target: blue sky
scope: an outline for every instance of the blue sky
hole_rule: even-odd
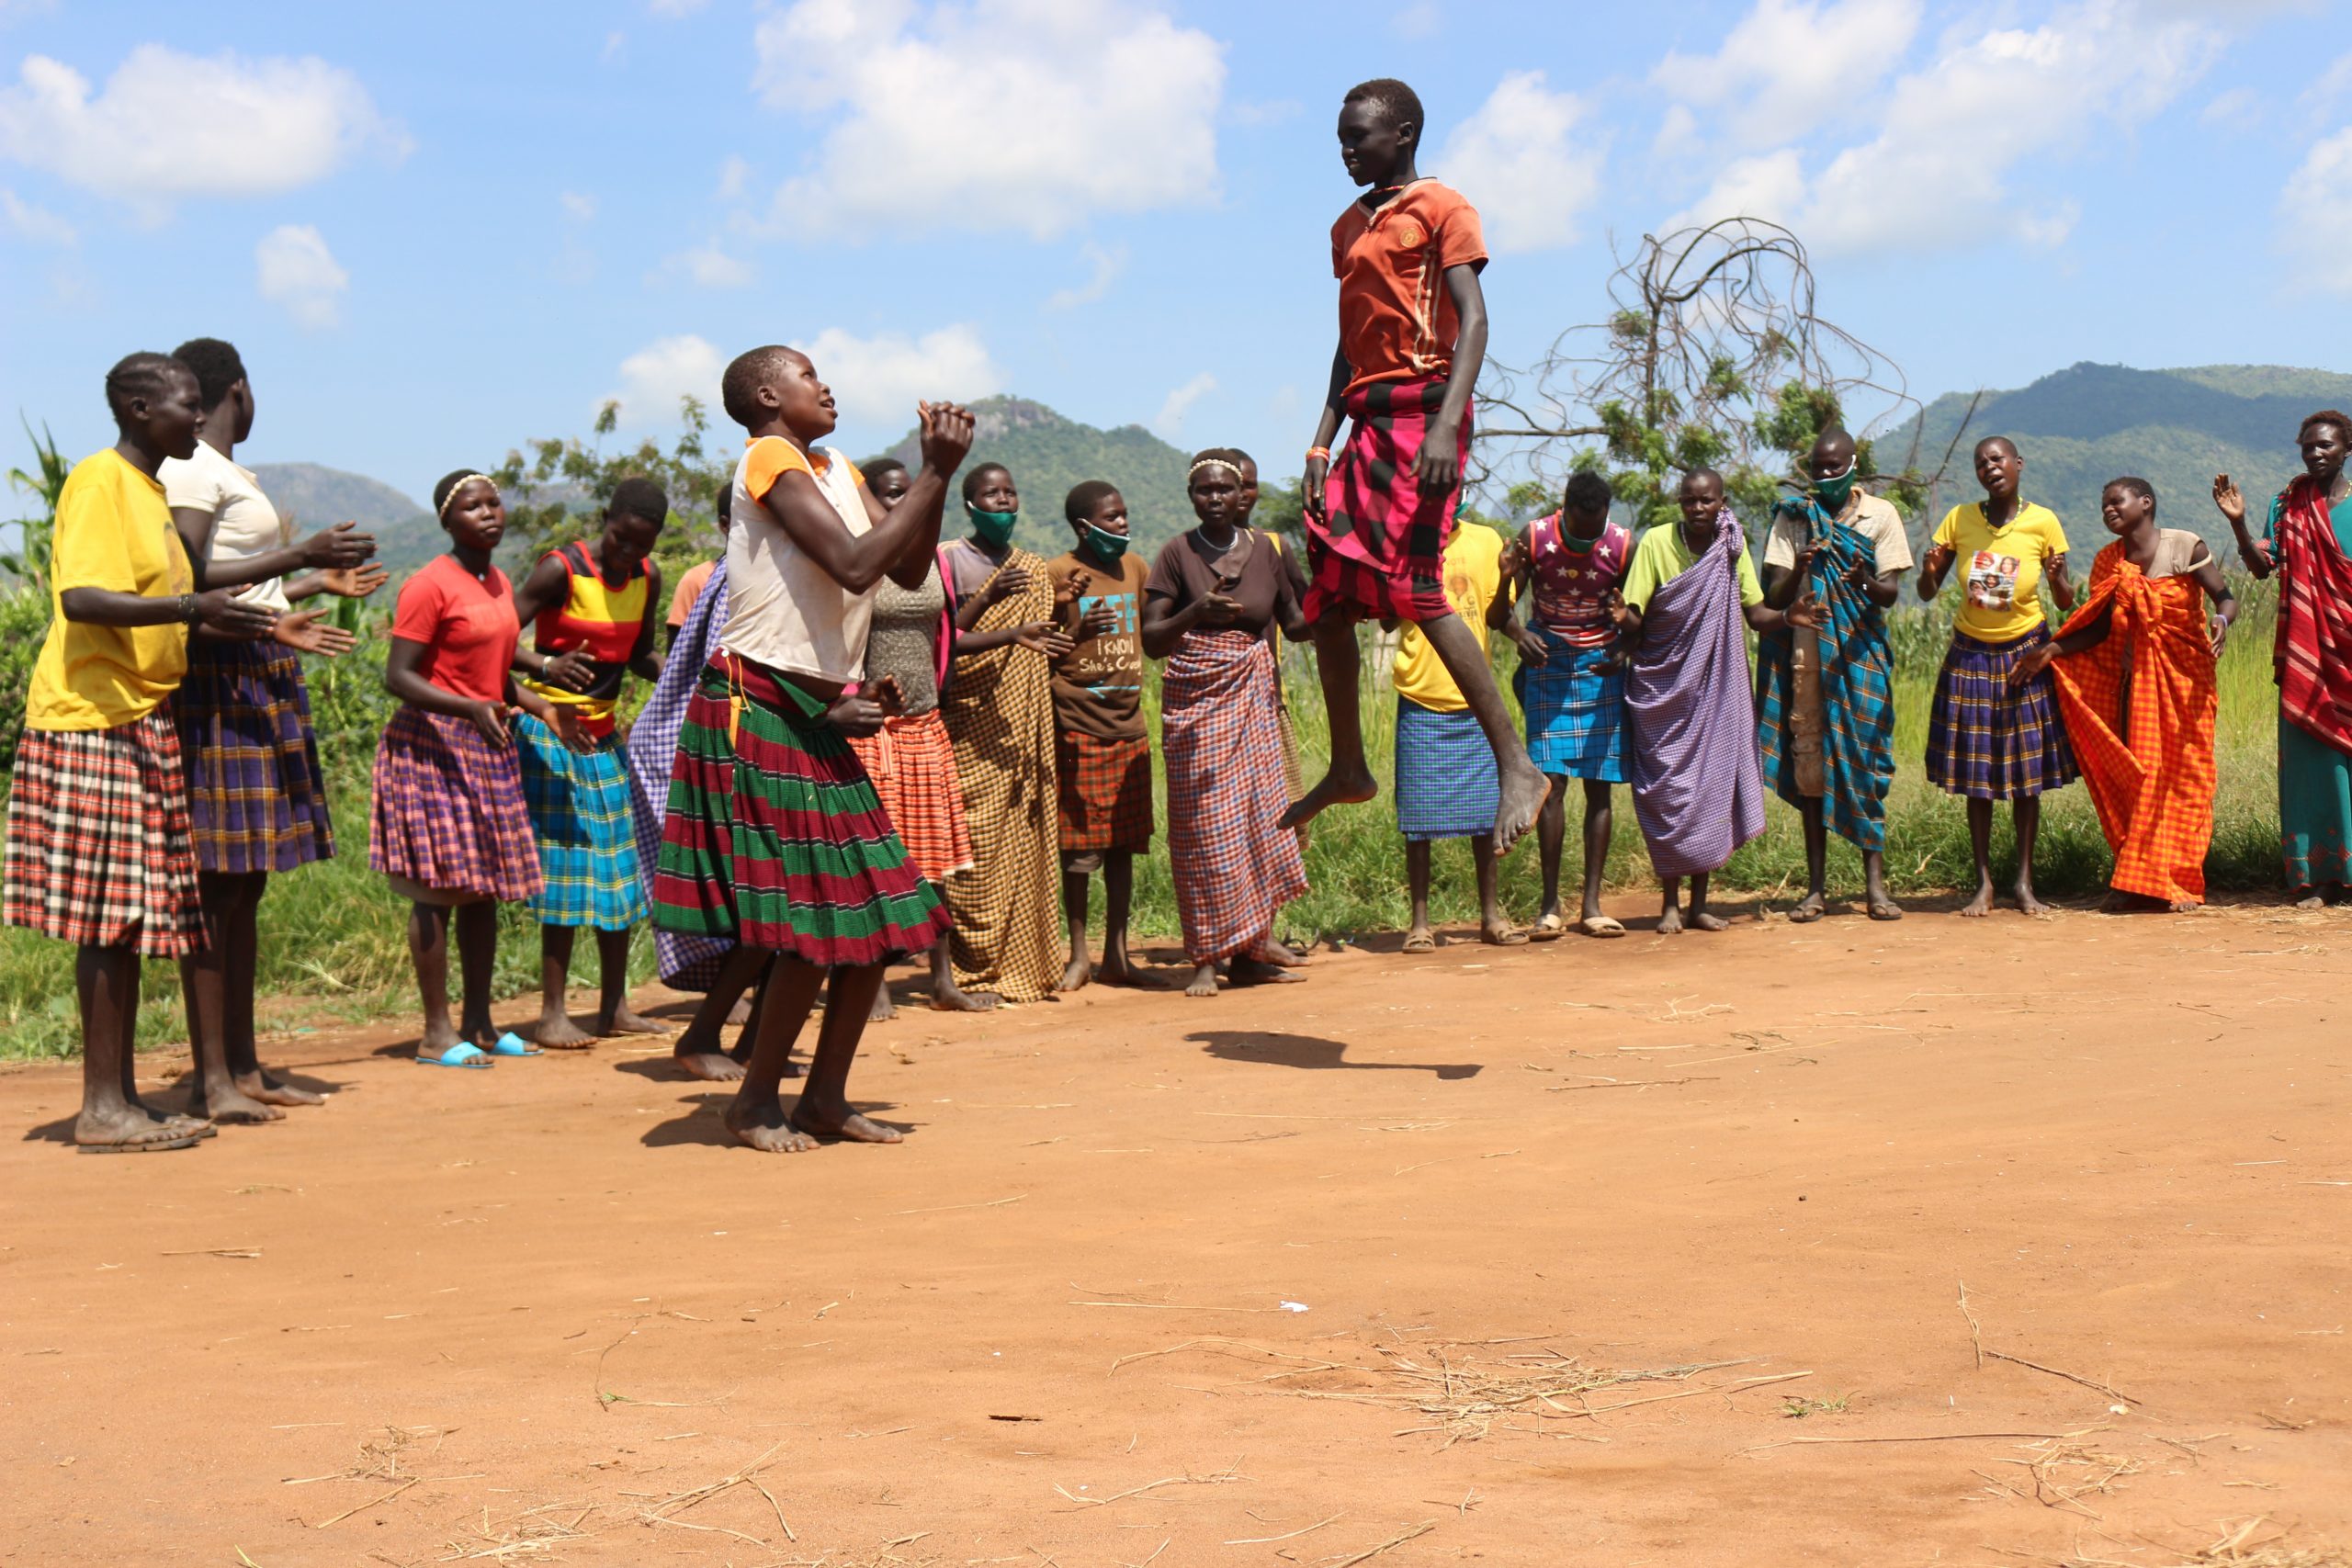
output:
[[[1286,473],[1309,438],[1334,327],[1326,232],[1350,196],[1329,128],[1344,88],[1373,73],[1413,80],[1431,112],[1424,169],[1463,187],[1487,216],[1496,354],[1519,360],[1600,309],[1612,251],[1679,217],[1744,209],[1789,220],[1815,249],[1823,312],[1887,352],[1920,394],[2016,384],[2083,358],[2142,366],[2267,361],[2339,367],[2352,317],[2352,60],[2343,6],[2252,0],[2095,0],[1979,5],[1909,0],[1758,0],[1679,6],[1179,3],[1174,0],[799,0],[749,7],[718,0],[579,0],[564,6],[0,4],[0,414],[48,421],[73,454],[110,440],[98,383],[113,358],[205,333],[240,344],[262,402],[249,460],[313,460],[373,475],[419,495],[447,468],[492,463],[526,437],[584,434],[600,399],[622,396],[628,432],[668,429],[678,389],[707,389],[724,355],[777,338],[812,347],[844,403],[843,445],[868,451],[908,426],[915,396],[1018,391],[1093,423],[1147,423],[1181,446],[1243,443]]]

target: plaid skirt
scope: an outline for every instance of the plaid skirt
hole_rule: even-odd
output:
[[[1306,520],[1311,580],[1301,607],[1309,620],[1320,620],[1332,608],[1363,618],[1396,618],[1417,623],[1442,618],[1453,611],[1445,593],[1442,556],[1459,502],[1460,483],[1442,493],[1423,493],[1414,466],[1431,416],[1441,407],[1447,389],[1442,379],[1373,382],[1345,395],[1351,434],[1328,472],[1325,516]],[[1459,457],[1466,468],[1474,412],[1466,407],[1457,442]]]
[[[1490,834],[1500,800],[1497,761],[1474,715],[1466,710],[1444,713],[1400,697],[1397,704],[1395,745],[1395,810],[1400,832],[1408,840],[1421,841]]]
[[[179,957],[205,945],[182,761],[176,730],[161,708],[128,724],[102,730],[24,730],[19,744],[8,810],[0,919],[76,945],[129,946],[146,956]]]
[[[1162,751],[1167,771],[1170,866],[1186,953],[1194,964],[1234,955],[1261,954],[1282,907],[1307,891],[1307,882],[1297,835],[1276,826],[1286,801],[1272,653],[1262,640],[1236,630],[1185,633],[1165,665],[1162,692]]]
[[[543,880],[514,749],[493,745],[467,719],[404,705],[385,728],[374,763],[368,864],[376,871],[438,891],[512,901],[525,900],[539,893]]]
[[[542,720],[525,713],[513,721],[519,768],[543,878],[543,888],[531,901],[532,914],[544,925],[626,931],[646,918],[649,912],[634,837],[625,746],[616,734],[597,739],[589,752],[575,752]]]
[[[300,653],[274,641],[243,642],[191,637],[187,669],[173,705],[187,778],[192,840],[200,870],[237,874],[287,871],[334,854],[334,837]]]
[[[1611,663],[1611,647],[1576,647],[1545,627],[1533,628],[1548,653],[1542,666],[1521,665],[1512,681],[1523,712],[1530,757],[1544,773],[1619,784],[1626,781],[1623,669]]]
[[[953,744],[938,709],[920,715],[888,719],[875,736],[848,738],[910,859],[926,880],[937,884],[974,864],[974,857],[955,760]]]
[[[681,729],[653,892],[653,919],[658,927],[695,935],[722,937],[824,966],[872,964],[927,950],[948,930],[949,917],[939,893],[912,862],[848,741],[825,717],[825,705],[760,666],[722,652],[706,668]]]
[[[1056,737],[1060,848],[1065,852],[1148,852],[1154,829],[1152,752],[1148,736],[1107,739],[1075,732],[1062,732]]]
[[[2079,776],[2059,711],[2053,681],[2047,670],[2013,691],[2007,681],[2018,656],[2051,639],[2045,626],[2008,643],[1992,645],[1956,631],[1939,675],[1932,704],[1926,761],[1929,781],[1951,794],[1981,799],[2015,800],[2062,788]]]

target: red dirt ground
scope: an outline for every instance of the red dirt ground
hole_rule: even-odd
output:
[[[979,1021],[910,1012],[872,1032],[853,1089],[914,1132],[904,1145],[766,1158],[724,1145],[712,1089],[674,1078],[650,1041],[459,1073],[417,1069],[391,1030],[305,1036],[266,1053],[334,1094],[327,1106],[165,1156],[76,1158],[58,1140],[76,1098],[70,1066],[0,1073],[0,1122],[32,1131],[0,1146],[0,1431],[10,1562],[222,1565],[388,1562],[1188,1564],[2186,1562],[2223,1540],[2315,1551],[2352,1542],[2346,1227],[2352,1217],[2352,916],[2245,908],[2184,917],[1738,924],[1732,933],[1494,951],[1457,940],[1431,958],[1318,954],[1309,984],[1196,1001],[1102,991]]]

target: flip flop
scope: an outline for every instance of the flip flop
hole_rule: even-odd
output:
[[[201,1141],[204,1134],[191,1132],[180,1136],[112,1144],[75,1144],[76,1154],[84,1155],[124,1155],[175,1151],[192,1147]]]
[[[438,1055],[419,1055],[414,1058],[416,1065],[481,1070],[486,1070],[493,1065],[486,1053],[469,1043],[459,1042]]]
[[[1409,935],[1402,945],[1401,952],[1408,954],[1422,954],[1436,952],[1437,944],[1434,935]]]
[[[1501,947],[1511,947],[1526,944],[1531,939],[1528,932],[1515,927],[1506,927],[1499,932],[1487,932],[1482,930],[1481,940],[1485,944]]]
[[[488,1055],[503,1057],[521,1057],[535,1056],[543,1054],[539,1048],[525,1041],[514,1032],[509,1031],[499,1036]]]
[[[1599,915],[1579,920],[1577,928],[1586,936],[1597,938],[1617,938],[1626,934],[1625,929],[1620,921],[1605,915]]]
[[[1895,921],[1904,919],[1904,909],[1890,901],[1870,905],[1867,909],[1870,919],[1880,921]]]
[[[1544,916],[1526,932],[1530,940],[1538,942],[1547,942],[1559,940],[1566,932],[1567,928],[1563,919],[1555,914]]]

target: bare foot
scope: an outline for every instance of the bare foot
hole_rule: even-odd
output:
[[[791,1154],[810,1151],[817,1147],[816,1140],[795,1127],[787,1117],[779,1099],[771,1099],[748,1106],[739,1099],[729,1104],[722,1113],[722,1122],[740,1142],[760,1152]]]
[[[2167,912],[2177,914],[2191,912],[2202,907],[2201,900],[2182,897],[2169,900],[2165,906]]]
[[[899,1144],[904,1140],[905,1133],[850,1110],[846,1105],[824,1110],[809,1106],[805,1096],[791,1114],[791,1126],[815,1138],[882,1145]]]
[[[1826,897],[1819,891],[1812,891],[1790,912],[1788,919],[1793,924],[1808,924],[1821,919],[1826,914]]]
[[[1227,976],[1229,983],[1238,986],[1306,983],[1306,977],[1257,959],[1237,955],[1229,962]]]
[[[579,1050],[588,1048],[594,1042],[594,1037],[576,1025],[565,1012],[544,1013],[534,1030],[534,1042],[545,1049]],[[476,1042],[487,1047],[488,1042]]]
[[[898,1011],[892,995],[886,986],[877,989],[869,1015],[868,1022],[890,1021],[897,1017]]]
[[[932,1004],[934,1010],[954,1012],[978,1012],[991,1010],[1000,1005],[1001,998],[994,994],[984,991],[966,992],[948,982],[944,989],[934,987]]]
[[[1295,829],[1312,820],[1317,814],[1332,805],[1366,803],[1377,795],[1377,784],[1368,769],[1361,764],[1344,775],[1334,769],[1283,812],[1277,823],[1281,829]]]
[[[2021,912],[2031,918],[2041,918],[2052,914],[2051,908],[2038,898],[2030,882],[2020,879],[2012,889]]]
[[[1986,918],[1989,914],[1993,904],[1994,891],[1991,883],[1987,881],[1981,884],[1977,894],[1957,912],[1963,918]]]
[[[325,1101],[322,1095],[285,1082],[258,1068],[250,1073],[232,1075],[235,1085],[246,1096],[267,1105],[291,1107],[322,1105]]]
[[[1184,989],[1184,995],[1189,998],[1214,998],[1217,993],[1217,966],[1213,961],[1197,965],[1193,977]]]
[[[1082,988],[1090,983],[1095,975],[1094,967],[1090,961],[1080,958],[1072,958],[1053,988],[1058,992],[1072,992]]]
[[[1692,929],[1704,932],[1716,933],[1729,930],[1729,921],[1708,911],[1692,914],[1689,922]]]
[[[752,998],[748,994],[738,998],[725,1021],[726,1026],[739,1028],[750,1023],[752,1013]]]
[[[76,1120],[74,1137],[76,1145],[114,1148],[133,1148],[186,1144],[202,1136],[207,1124],[187,1117],[161,1114],[141,1104],[129,1104],[103,1112],[82,1111]]]
[[[1310,954],[1269,937],[1261,945],[1257,956],[1269,963],[1286,968],[1303,967],[1310,964]]]
[[[1681,934],[1684,929],[1683,919],[1679,906],[1668,905],[1663,911],[1656,929],[1658,935],[1673,935]]]
[[[745,1068],[723,1052],[705,1051],[677,1053],[673,1061],[691,1077],[710,1082],[737,1082],[745,1077]]]
[[[277,1107],[248,1096],[232,1083],[209,1093],[200,1079],[191,1087],[187,1113],[193,1119],[232,1124],[255,1124],[285,1119],[285,1112]]]
[[[1169,987],[1167,982],[1144,971],[1128,957],[1107,957],[1096,970],[1095,978],[1102,985],[1160,991]]]
[[[1550,785],[1544,775],[1531,764],[1524,763],[1503,770],[1499,801],[1492,832],[1493,854],[1497,859],[1506,855],[1521,837],[1532,828],[1549,795]]]
[[[665,1036],[674,1032],[673,1026],[644,1018],[624,1004],[607,1019],[600,1019],[597,1035],[601,1037],[624,1036]],[[539,1043],[545,1044],[543,1038]]]

